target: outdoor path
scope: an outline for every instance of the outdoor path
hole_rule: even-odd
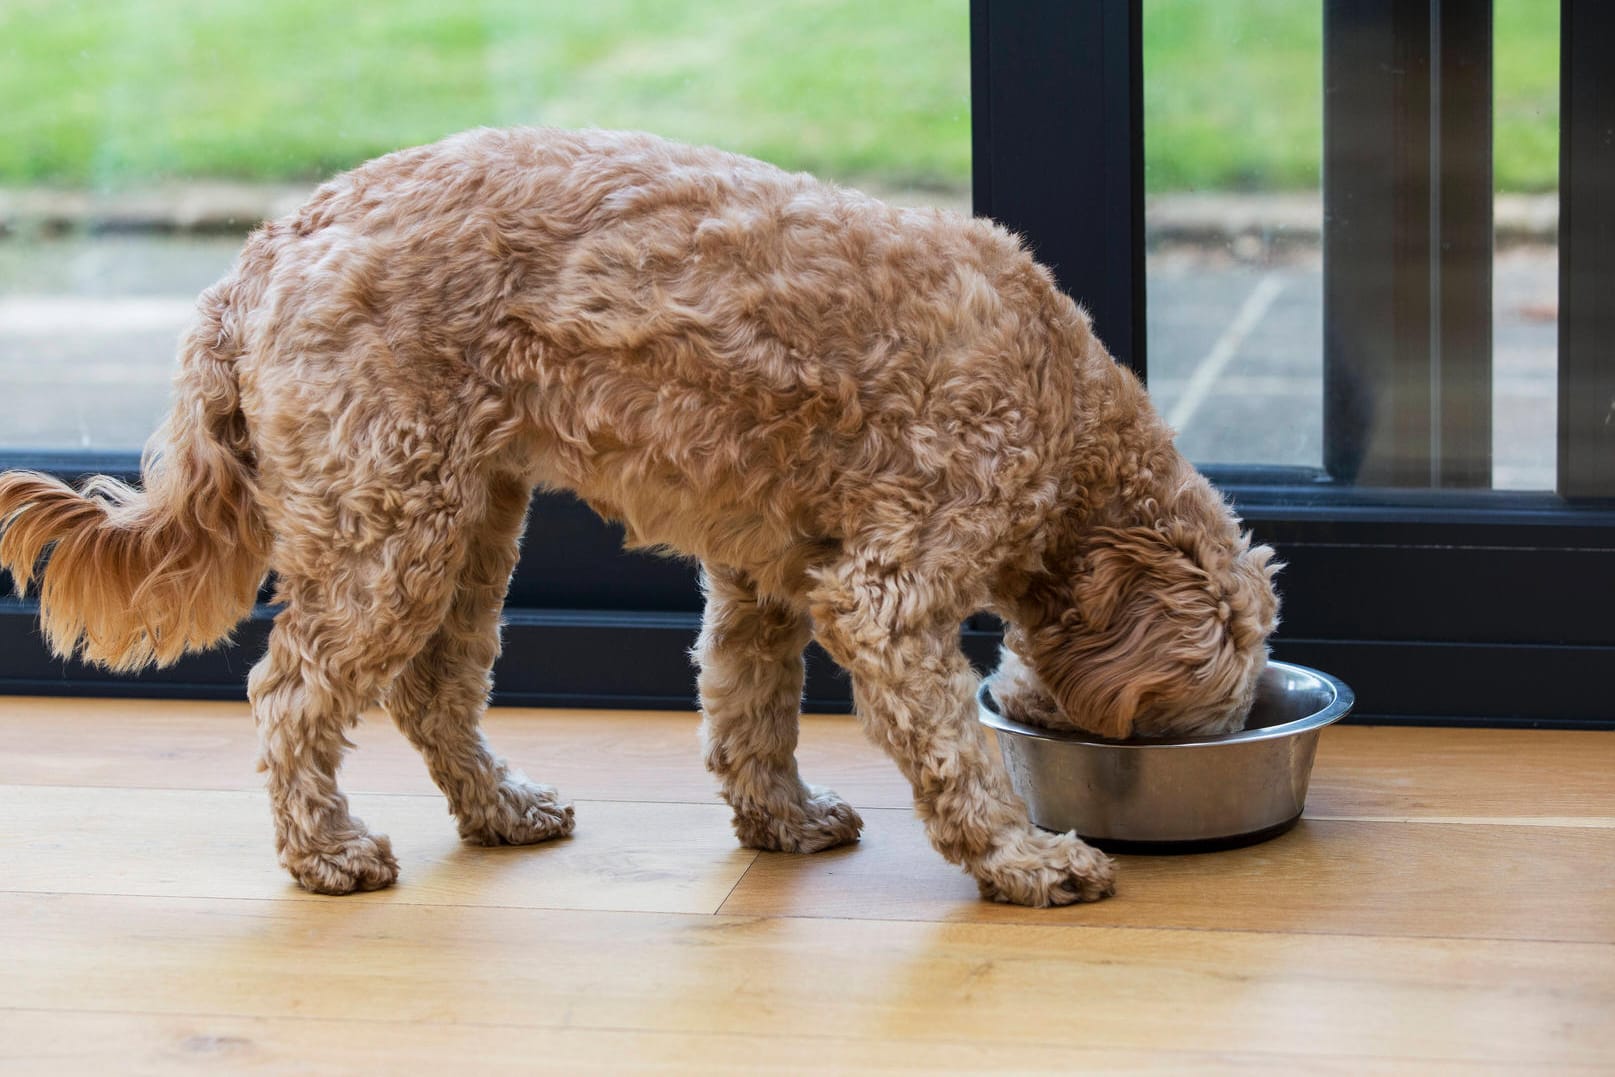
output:
[[[1316,255],[1273,266],[1248,265],[1193,253],[1152,257],[1148,269],[1148,367],[1152,398],[1179,434],[1179,446],[1196,462],[1322,465],[1322,270]],[[1545,489],[1553,487],[1556,449],[1557,251],[1538,247],[1500,253],[1494,265],[1493,356],[1494,486],[1515,489]]]

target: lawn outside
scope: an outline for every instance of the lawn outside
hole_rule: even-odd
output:
[[[197,177],[271,181],[316,179],[382,153],[478,125],[538,124],[643,128],[680,140],[716,143],[795,167],[844,177],[877,173],[891,184],[967,182],[969,167],[969,76],[967,0],[828,0],[677,0],[595,0],[587,5],[476,0],[447,7],[432,0],[394,0],[387,4],[326,4],[304,0],[116,0],[77,4],[29,0],[0,7],[0,98],[13,103],[0,122],[0,183],[106,187]]]
[[[0,7],[0,185],[109,190],[196,179],[310,182],[379,154],[473,126],[523,123],[642,128],[682,140],[714,143],[798,169],[876,186],[968,191],[970,163],[968,0],[770,0],[601,0],[579,5],[473,0],[447,8],[430,0],[395,0],[385,5],[330,5],[308,0],[97,0],[16,0]],[[1316,190],[1321,143],[1321,6],[1301,0],[1145,0],[1146,180],[1151,190]],[[1534,0],[1496,0],[1496,176],[1500,191],[1551,191],[1557,178],[1557,6]]]

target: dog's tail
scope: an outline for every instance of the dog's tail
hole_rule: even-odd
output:
[[[266,570],[270,538],[255,497],[256,477],[235,369],[235,350],[226,329],[226,291],[218,288],[204,296],[200,322],[184,337],[172,411],[143,455],[141,489],[102,475],[88,480],[77,490],[47,475],[19,471],[0,474],[0,567],[10,572],[21,595],[37,580],[43,632],[51,651],[59,657],[75,656],[120,671],[173,663],[183,654],[221,642],[249,612]]]

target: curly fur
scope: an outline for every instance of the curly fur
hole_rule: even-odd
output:
[[[256,231],[231,274],[202,297],[200,324],[186,338],[174,412],[147,462],[142,492],[97,479],[78,492],[36,475],[0,476],[0,559],[24,587],[37,579],[51,647],[120,669],[171,661],[228,633],[271,568],[283,608],[249,684],[283,862],[303,886],[332,893],[388,885],[398,870],[386,842],[351,816],[335,779],[348,724],[379,699],[425,756],[468,841],[526,843],[570,832],[572,809],[498,760],[477,729],[498,644],[498,615],[532,488],[569,489],[626,526],[629,540],[702,560],[709,602],[698,652],[706,753],[747,845],[805,852],[856,839],[861,822],[850,806],[799,779],[794,760],[802,649],[811,634],[851,673],[861,721],[907,775],[934,846],[976,877],[986,897],[1038,905],[1096,898],[1111,891],[1113,866],[1075,837],[1034,830],[973,717],[974,676],[957,643],[959,620],[984,607],[1004,617],[1016,692],[1031,714],[1105,734],[1229,726],[1247,706],[1276,614],[1268,550],[1250,547],[1223,501],[1180,456],[1137,381],[1108,357],[1083,315],[1012,235],[987,222],[934,211],[900,209],[757,161],[632,133],[480,130],[384,157],[326,183],[300,212]]]

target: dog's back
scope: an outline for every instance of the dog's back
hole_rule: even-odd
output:
[[[483,130],[380,159],[328,183],[299,214],[261,229],[244,251],[236,295],[245,411],[262,444],[263,487],[272,498],[301,446],[341,444],[362,460],[369,442],[404,429],[423,442],[451,415],[453,452],[577,493],[628,526],[631,540],[750,569],[784,589],[837,538],[876,526],[893,505],[964,528],[990,508],[996,529],[1050,499],[1062,461],[1049,439],[1077,377],[1071,350],[1093,345],[1084,319],[1012,237],[990,224],[936,211],[894,209],[863,195],[745,158],[631,133]]]

